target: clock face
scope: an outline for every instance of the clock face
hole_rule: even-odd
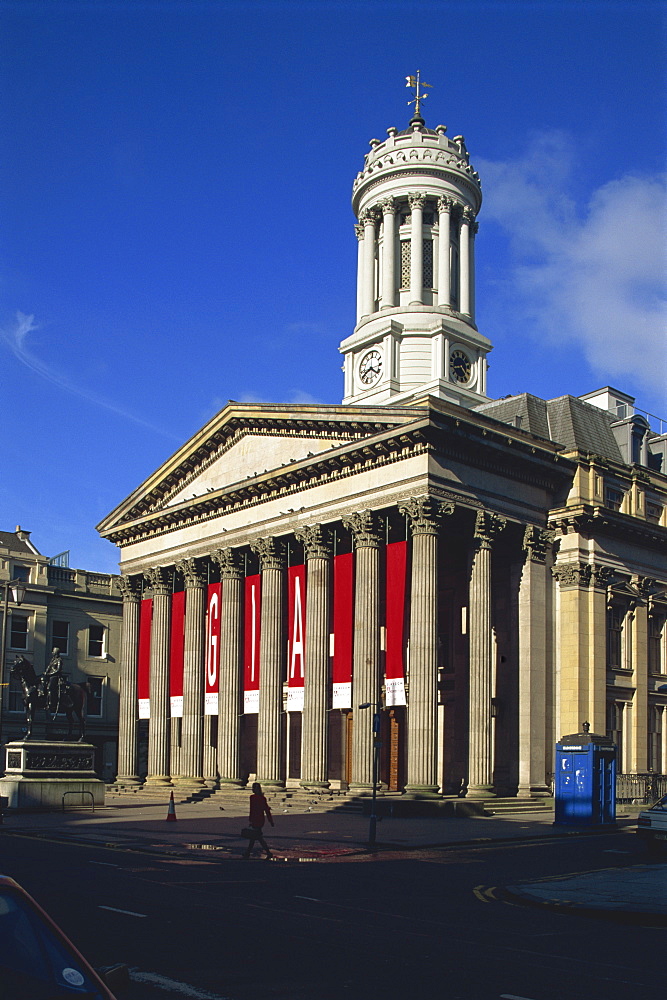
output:
[[[456,381],[462,384],[469,382],[472,374],[472,363],[462,349],[457,349],[451,352],[449,366],[450,374]]]
[[[374,349],[367,352],[362,358],[359,367],[359,375],[361,382],[365,385],[372,385],[380,378],[382,371],[382,357],[379,351]]]

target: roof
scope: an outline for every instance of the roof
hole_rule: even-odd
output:
[[[0,531],[0,546],[6,548],[12,552],[28,554],[32,556],[40,554],[33,544],[30,542],[29,538],[23,538],[15,532],[10,532]],[[23,532],[21,533],[29,536],[29,532]]]

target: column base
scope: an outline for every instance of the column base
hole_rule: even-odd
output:
[[[493,785],[469,785],[466,797],[469,798],[492,798],[496,796]]]
[[[112,783],[113,785],[132,786],[141,786],[145,782],[137,775],[117,775]]]
[[[201,790],[204,786],[204,780],[202,777],[184,776],[176,776],[172,777],[172,784],[180,789],[191,789],[194,791]]]
[[[552,793],[545,783],[536,783],[529,785],[520,785],[517,792],[517,798],[550,797]]]
[[[410,799],[433,798],[441,798],[438,785],[406,785],[404,791],[404,796]]]
[[[348,793],[354,795],[372,795],[373,789],[372,783],[355,782],[351,782],[348,788]],[[376,786],[378,794],[380,791],[380,787]]]
[[[273,791],[285,789],[285,784],[282,780],[263,778],[256,778],[255,782],[259,783],[262,787],[263,793],[267,790]]]
[[[147,787],[166,787],[172,785],[172,781],[170,776],[162,775],[151,775],[146,778],[145,785]]]
[[[220,777],[218,783],[219,790],[233,790],[245,787],[245,782],[239,778],[232,778]]]
[[[327,781],[315,781],[303,780],[299,783],[301,787],[307,790],[317,792],[315,791],[324,792],[330,788],[330,783]]]

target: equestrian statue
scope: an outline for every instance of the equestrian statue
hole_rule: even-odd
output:
[[[32,664],[23,656],[17,656],[10,673],[19,680],[21,684],[27,730],[25,739],[31,738],[34,718],[37,710],[44,709],[47,717],[54,721],[60,711],[65,711],[68,723],[67,741],[72,738],[75,715],[78,722],[79,734],[78,743],[85,739],[85,714],[86,696],[89,691],[89,683],[78,684],[68,681],[63,673],[59,647],[55,647],[52,652],[52,657],[42,677],[37,675]]]

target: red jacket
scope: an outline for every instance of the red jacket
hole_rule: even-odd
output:
[[[263,828],[265,815],[268,819],[272,821],[272,816],[270,808],[264,795],[252,794],[250,798],[249,821],[250,826],[256,828]]]

